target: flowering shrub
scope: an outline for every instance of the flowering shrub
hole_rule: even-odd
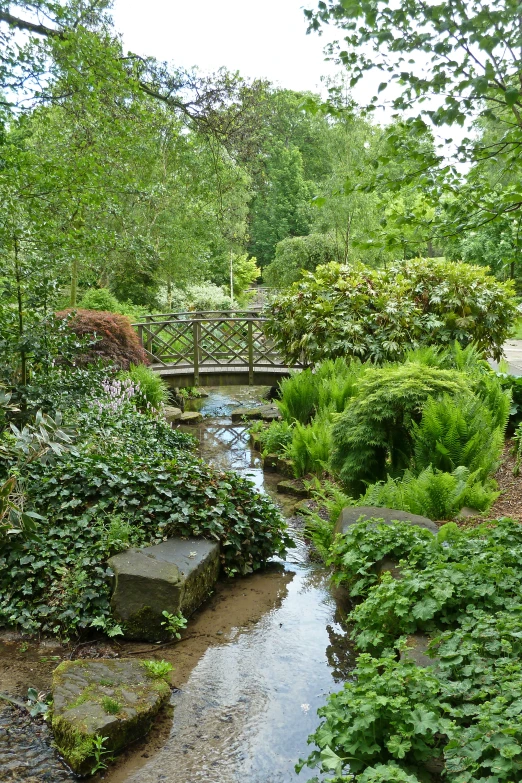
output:
[[[136,364],[148,364],[148,358],[128,317],[118,314],[104,311],[84,310],[73,310],[69,309],[56,313],[57,318],[65,318],[71,315],[68,321],[68,327],[79,337],[92,336],[92,342],[78,357],[78,362],[84,365],[100,360],[119,369],[128,369],[131,363]]]

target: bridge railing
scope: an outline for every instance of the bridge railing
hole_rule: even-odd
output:
[[[199,382],[200,372],[227,367],[240,370],[248,368],[249,382],[253,382],[254,370],[267,370],[284,367],[284,363],[275,349],[273,341],[265,335],[263,327],[266,319],[250,311],[208,311],[197,313],[179,313],[148,316],[141,323],[135,324],[141,343],[152,363],[162,367],[193,368],[195,383]]]

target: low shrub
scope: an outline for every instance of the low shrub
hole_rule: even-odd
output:
[[[81,299],[78,306],[81,309],[88,310],[105,311],[119,314],[127,316],[134,322],[139,322],[147,312],[146,308],[135,305],[129,302],[120,302],[107,288],[90,288],[85,293]]]
[[[441,259],[411,259],[390,264],[387,268],[370,268],[361,264],[343,265],[332,263],[317,267],[314,273],[305,272],[303,279],[273,299],[269,305],[267,331],[288,363],[292,364],[301,361],[311,366],[327,358],[354,357],[375,362],[401,360],[410,349],[425,345],[447,346],[458,340],[464,347],[474,341],[484,356],[501,357],[503,344],[508,339],[517,313],[513,284],[501,282],[488,273],[487,268]]]
[[[461,395],[468,393],[469,382],[462,373],[413,363],[400,365],[393,364],[382,368],[371,367],[366,370],[358,385],[358,392],[335,422],[333,432],[332,466],[338,473],[344,485],[356,496],[363,492],[366,484],[385,479],[388,472],[395,477],[410,466],[414,450],[413,433],[413,424],[420,420],[422,410],[429,398],[444,394]]]
[[[87,310],[73,310],[69,309],[56,313],[56,318],[65,318],[70,315],[67,322],[70,329],[80,338],[91,337],[92,341],[87,349],[78,355],[78,363],[86,365],[100,360],[118,369],[128,369],[131,363],[136,364],[148,364],[148,358],[128,317],[110,312]]]
[[[202,283],[190,285],[185,289],[185,294],[189,309],[193,311],[199,311],[228,310],[234,307],[234,303],[230,296],[226,294],[222,288],[210,282],[202,282]]]

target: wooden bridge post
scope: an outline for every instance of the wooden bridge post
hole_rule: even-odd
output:
[[[152,342],[151,327],[152,321],[151,316],[146,316],[147,332],[146,345],[144,346],[149,353],[152,354],[152,349],[153,347]]]
[[[253,338],[253,324],[252,319],[248,318],[248,330],[247,334],[248,350],[248,357],[249,379],[249,385],[253,386],[254,382],[254,361]]]
[[[200,348],[201,330],[199,321],[195,320],[193,324],[193,340],[194,374],[194,382],[195,386],[199,386],[199,376],[200,354]]]

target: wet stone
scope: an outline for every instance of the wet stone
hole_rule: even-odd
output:
[[[373,518],[377,519],[384,524],[389,525],[396,521],[409,523],[430,531],[435,536],[438,532],[438,527],[435,522],[427,518],[404,511],[380,507],[363,507],[351,506],[343,509],[336,524],[334,531],[335,534],[343,534],[347,533],[350,527],[358,522]]]
[[[170,406],[168,405],[164,407],[164,416],[167,422],[170,423],[177,421],[181,418],[182,414],[182,410],[178,407]]]
[[[109,565],[114,573],[113,593],[111,603],[114,616],[123,623],[123,629],[126,638],[156,641],[167,637],[167,631],[162,624],[165,620],[163,610],[173,614],[180,612],[187,618],[205,600],[218,578],[220,565],[218,544],[204,539],[182,539],[172,538],[158,545],[139,549],[130,549],[109,559]]]
[[[181,413],[179,419],[179,423],[185,425],[195,425],[200,423],[203,419],[203,415],[198,412],[194,412],[189,411]]]
[[[110,753],[116,753],[148,732],[156,715],[170,697],[170,687],[164,680],[151,676],[142,662],[132,659],[101,659],[63,662],[53,673],[52,688],[53,705],[52,728],[57,748],[71,769],[79,775],[89,775],[94,767],[96,737],[105,737],[104,749]],[[108,680],[114,685],[110,690],[106,686]]]
[[[253,408],[243,407],[237,408],[231,412],[231,416],[232,422],[236,422],[250,420],[262,420],[268,422],[281,419],[282,418],[278,408],[274,405],[264,405]]]
[[[290,479],[281,481],[277,485],[277,491],[284,494],[295,495],[293,496],[305,498],[309,496],[309,491],[304,485],[302,481],[298,480],[293,480]]]

